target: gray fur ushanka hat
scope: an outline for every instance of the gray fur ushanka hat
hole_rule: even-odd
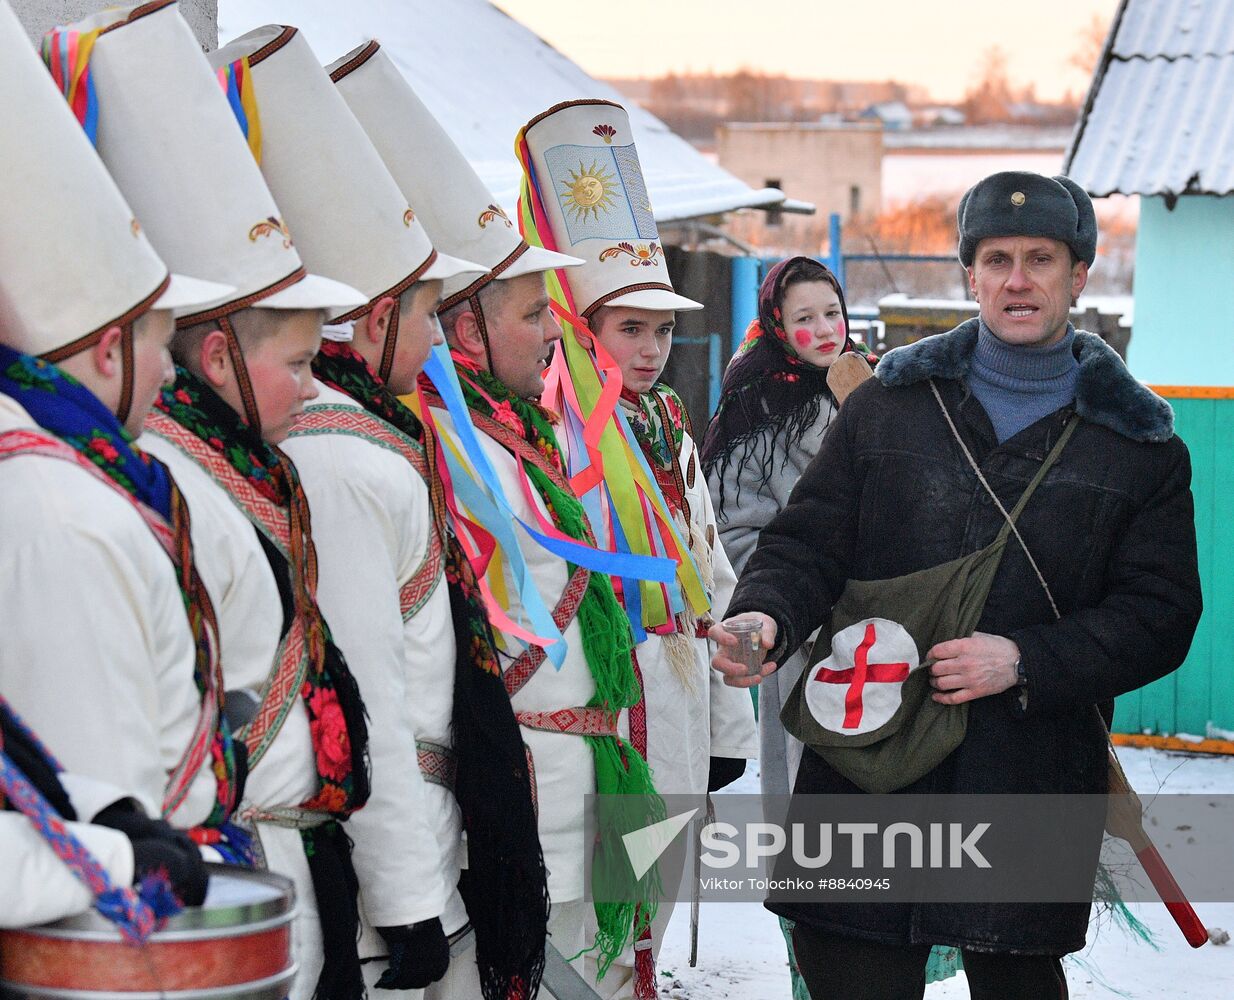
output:
[[[978,244],[983,238],[1015,236],[1040,236],[1058,240],[1069,245],[1078,258],[1091,266],[1096,256],[1097,226],[1091,199],[1075,182],[1065,176],[1047,177],[1033,172],[1007,171],[988,176],[969,189],[961,199],[957,213],[960,261],[966,267],[971,267]]]

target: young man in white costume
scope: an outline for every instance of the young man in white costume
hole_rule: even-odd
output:
[[[441,657],[422,676],[439,693],[417,705],[417,723],[422,737],[449,747],[459,769],[453,796],[439,785],[439,810],[435,813],[441,861],[452,884],[461,880],[462,897],[475,932],[475,954],[453,964],[460,977],[428,992],[435,999],[506,995],[510,988],[534,989],[545,936],[545,876],[523,742],[527,731],[517,725],[489,629],[483,636],[458,633],[461,653],[457,663]],[[447,309],[501,275],[503,286],[522,282],[543,289],[543,270],[578,262],[525,244],[456,146],[420,101],[377,42],[371,41],[339,58],[329,68],[333,79],[438,247],[483,264],[483,273],[448,278],[441,292]],[[544,845],[555,914],[564,908],[561,883],[554,887],[552,875],[563,871],[554,843]],[[479,604],[466,586],[452,588],[450,600],[456,616]],[[543,835],[546,803],[541,793],[539,834]],[[482,766],[479,755],[485,743],[493,764]],[[438,446],[430,422],[426,444]],[[441,696],[453,686],[454,704]],[[458,847],[465,829],[466,854]],[[399,385],[399,391],[411,393],[412,385]]]
[[[549,527],[588,545],[592,541],[585,514],[569,494],[556,453],[551,417],[534,402],[543,390],[541,374],[560,331],[549,310],[544,271],[579,262],[527,244],[456,148],[395,72],[364,74],[374,60],[359,50],[334,65],[339,84],[439,248],[483,263],[490,271],[476,280],[447,283],[441,316],[468,412],[512,514],[526,524]],[[527,747],[537,794],[539,835],[549,876],[551,943],[569,959],[592,943],[586,938],[584,887],[584,797],[597,789],[597,768],[606,787],[645,792],[652,790],[644,763],[628,745],[619,748],[617,713],[638,695],[629,656],[629,629],[605,579],[579,571],[517,529],[517,552],[491,560],[486,580],[511,621],[528,620],[509,555],[522,559],[543,605],[557,610],[565,647],[563,664],[544,663],[544,647],[527,646],[507,628],[496,629],[504,680]],[[441,397],[431,388],[425,392],[430,417],[449,448],[463,449],[457,428]],[[606,950],[630,930],[611,918],[604,925]],[[596,626],[584,637],[580,615]],[[351,62],[363,63],[355,72],[341,73]],[[522,473],[534,484],[524,493]],[[455,492],[464,517],[471,514]]]
[[[299,897],[294,949],[300,968],[292,996],[360,997],[363,987],[354,936],[358,921],[349,853],[338,823],[366,800],[363,708],[347,667],[334,648],[313,599],[312,546],[306,507],[290,464],[274,449],[314,390],[309,372],[324,313],[364,301],[359,291],[305,271],[219,82],[173,3],[104,12],[68,30],[102,29],[91,51],[90,70],[98,100],[99,151],[127,196],[140,205],[152,241],[166,257],[234,285],[234,291],[180,317],[171,350],[179,363],[174,384],[163,393],[142,443],[173,467],[188,497],[205,580],[216,600],[230,707],[251,755],[253,774],[237,818],[252,838],[252,860],[294,879]],[[238,849],[231,836],[218,849]]]
[[[137,450],[132,442],[170,368],[171,309],[196,307],[230,291],[230,286],[169,275],[48,75],[15,15],[0,2],[0,185],[6,193],[0,216],[0,537],[7,629],[0,650],[0,692],[67,770],[49,780],[62,787],[61,816],[112,823],[118,830],[83,829],[87,844],[122,885],[142,870],[139,829],[162,826],[148,817],[166,816],[180,829],[227,820],[244,780],[222,717],[222,682],[215,634],[201,622],[214,612],[194,567],[184,501],[163,466]],[[64,915],[91,903],[18,813],[0,813],[11,892],[2,891],[6,921],[25,923]],[[205,874],[197,865],[192,893],[172,879],[184,902],[200,902]],[[196,864],[196,848],[186,848],[184,863]]]
[[[374,803],[416,801],[415,823],[392,828],[393,805],[380,825],[365,825],[366,814],[353,821],[356,852],[373,874],[362,882],[361,902],[366,931],[361,943],[366,984],[384,989],[422,989],[447,975],[450,950],[446,934],[465,930],[465,914],[448,912],[454,883],[443,869],[434,818],[442,796],[431,779],[446,772],[449,762],[419,739],[417,714],[422,704],[450,703],[454,687],[439,675],[452,664],[453,629],[446,587],[442,583],[442,544],[426,482],[424,445],[386,408],[399,405],[390,390],[412,388],[437,330],[435,315],[442,279],[483,269],[435,251],[402,193],[300,33],[277,24],[253,30],[213,55],[216,66],[247,56],[265,133],[262,168],[310,267],[361,288],[364,303],[332,313],[323,350],[314,361],[318,395],[287,442],[313,508],[322,604],[351,663],[362,664],[374,740],[384,749],[373,753]]]
[[[625,720],[636,748],[646,756],[660,794],[700,795],[734,781],[758,751],[752,700],[722,682],[709,667],[710,653],[706,633],[715,609],[723,613],[737,581],[718,538],[712,507],[683,404],[670,387],[659,381],[671,347],[676,312],[703,308],[673,290],[625,109],[605,100],[580,100],[557,105],[530,121],[521,134],[531,168],[527,189],[539,203],[543,242],[586,261],[564,276],[577,314],[620,370],[623,384],[619,407],[673,519],[677,543],[686,548],[702,583],[705,603],[693,608],[687,596],[676,615],[664,608],[658,584],[641,585],[641,624],[645,637],[635,648],[644,695]],[[672,911],[671,901],[661,901],[650,939],[623,955],[599,985],[605,997],[634,997],[638,979],[645,990],[654,990],[654,956]],[[611,496],[634,482],[635,464],[604,465],[604,477]],[[575,367],[595,365],[583,352],[561,352],[553,365],[563,384],[572,379]],[[575,435],[562,435],[569,474],[576,475],[589,463]],[[602,527],[611,546],[615,533],[610,519]],[[678,576],[683,592],[690,567],[682,564]],[[634,954],[645,951],[652,955],[638,966]],[[554,392],[552,406],[562,405],[562,392]],[[578,343],[591,346],[585,330]],[[613,504],[602,509],[612,518]]]

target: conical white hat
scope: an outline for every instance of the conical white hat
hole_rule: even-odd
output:
[[[182,318],[184,324],[250,306],[279,309],[344,309],[363,303],[361,292],[329,277],[307,274],[281,212],[264,181],[223,87],[173,0],[158,0],[135,7],[106,10],[71,26],[80,32],[101,29],[90,56],[90,71],[98,96],[98,152],[146,227],[152,243],[170,266],[234,286],[235,291],[206,310]]]
[[[674,292],[633,139],[628,114],[622,106],[603,100],[579,100],[556,105],[529,121],[524,130],[537,185],[556,247],[584,259],[585,264],[568,275],[576,309],[585,318],[602,305],[618,305],[657,310],[701,310],[702,305]]]
[[[328,72],[408,199],[415,205],[421,221],[438,248],[485,265],[486,273],[479,278],[461,277],[445,282],[443,309],[466,297],[489,281],[581,264],[582,260],[528,245],[450,137],[426,107],[376,40],[369,41],[327,66]]]
[[[267,24],[240,37],[208,57],[216,68],[247,57],[263,132],[262,171],[296,235],[299,249],[310,267],[360,288],[370,301],[385,295],[396,295],[417,280],[475,277],[486,268],[437,251],[406,197],[315,56],[303,35],[294,27]]]
[[[131,322],[148,309],[199,305],[229,292],[228,286],[171,275],[156,253],[7,3],[0,0],[0,215],[0,281],[12,320],[0,332],[0,341],[26,353],[67,355],[87,347],[110,326]]]

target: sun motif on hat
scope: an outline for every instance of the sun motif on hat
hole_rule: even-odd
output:
[[[570,180],[561,182],[564,189],[562,193],[564,204],[571,212],[575,222],[585,220],[589,213],[598,220],[602,212],[607,213],[615,203],[611,194],[617,180],[606,166],[595,160],[590,167],[585,168],[581,160],[577,172],[570,170]]]

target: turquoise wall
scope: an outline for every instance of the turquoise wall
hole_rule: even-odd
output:
[[[1161,197],[1141,197],[1136,257],[1134,322],[1127,363],[1135,377],[1154,385],[1234,386],[1234,197],[1183,196],[1170,212]]]
[[[1234,539],[1234,367],[1234,197],[1183,196],[1170,211],[1161,197],[1142,197],[1137,241],[1134,322],[1127,363],[1135,376],[1162,389],[1175,409],[1177,434],[1188,444],[1192,462],[1199,564],[1205,609],[1187,661],[1176,673],[1118,700],[1114,729],[1132,733],[1218,735],[1213,729],[1234,730]],[[1216,398],[1196,398],[1199,394],[1169,387],[1227,387],[1208,394]]]
[[[1178,671],[1144,688],[1117,699],[1114,728],[1117,732],[1225,736],[1212,730],[1234,731],[1234,510],[1234,389],[1225,399],[1169,398],[1176,414],[1176,431],[1188,446],[1192,460],[1198,559],[1205,608],[1187,660]]]

